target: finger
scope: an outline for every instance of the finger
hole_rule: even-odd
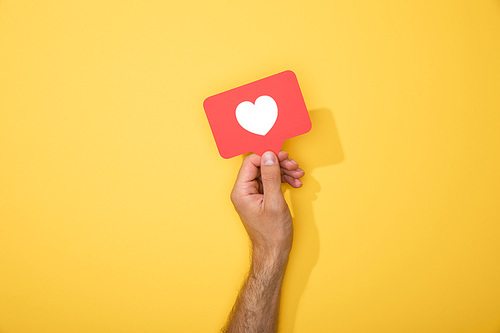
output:
[[[303,184],[301,180],[285,174],[283,175],[282,176],[282,181],[287,183],[291,186],[295,188],[300,188]]]
[[[283,171],[280,173],[285,174],[291,176],[295,178],[300,178],[304,176],[305,174],[305,172],[300,168],[298,168],[294,170],[290,170],[284,169],[282,167],[281,171]]]
[[[280,162],[288,158],[289,154],[288,153],[284,151],[280,151],[278,154],[278,159]]]
[[[283,200],[283,195],[281,191],[281,176],[280,165],[277,156],[273,152],[269,151],[262,155],[260,167],[261,171],[261,176],[264,192],[264,201],[270,203],[276,202],[276,200]]]
[[[235,184],[235,186],[244,182],[249,182],[259,177],[260,169],[259,170],[260,164],[260,160],[261,160],[260,156],[256,155],[257,154],[253,154],[246,157],[243,161],[238,174]]]
[[[297,162],[291,159],[288,158],[280,162],[280,166],[285,169],[289,170],[293,170],[298,168],[298,166],[299,166]]]

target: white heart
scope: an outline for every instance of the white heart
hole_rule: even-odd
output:
[[[265,95],[259,97],[255,100],[255,104],[248,101],[241,102],[236,108],[235,112],[238,123],[246,130],[252,133],[264,136],[269,132],[276,122],[278,114],[278,108],[276,102],[272,97]]]

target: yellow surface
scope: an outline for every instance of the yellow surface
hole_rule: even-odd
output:
[[[247,237],[228,198],[241,158],[225,160],[219,157],[201,105],[205,97],[290,68],[296,72],[313,122],[311,133],[291,140],[284,146],[306,171],[303,190],[285,191],[295,217],[295,243],[282,295],[281,332],[499,333],[500,325],[500,1],[246,1],[1,1],[0,6],[0,333],[117,332],[215,332],[223,325],[249,264]]]

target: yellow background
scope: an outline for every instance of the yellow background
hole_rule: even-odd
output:
[[[500,333],[500,0],[390,1],[1,1],[0,6],[0,333],[61,332],[216,332],[224,323],[248,267],[248,240],[228,198],[241,158],[223,160],[218,154],[201,105],[205,97],[290,68],[297,74],[313,123],[311,133],[288,141],[284,146],[307,172],[302,190],[285,190],[295,218],[295,242],[284,286],[280,319],[282,332],[387,332]]]

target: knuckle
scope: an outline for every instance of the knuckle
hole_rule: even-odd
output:
[[[281,174],[271,173],[264,173],[260,176],[262,176],[262,180],[265,182],[270,182],[275,181],[279,179],[281,179]]]
[[[251,160],[255,158],[255,156],[258,156],[255,154],[250,154],[246,156],[245,156],[243,160],[243,164],[251,163]]]

